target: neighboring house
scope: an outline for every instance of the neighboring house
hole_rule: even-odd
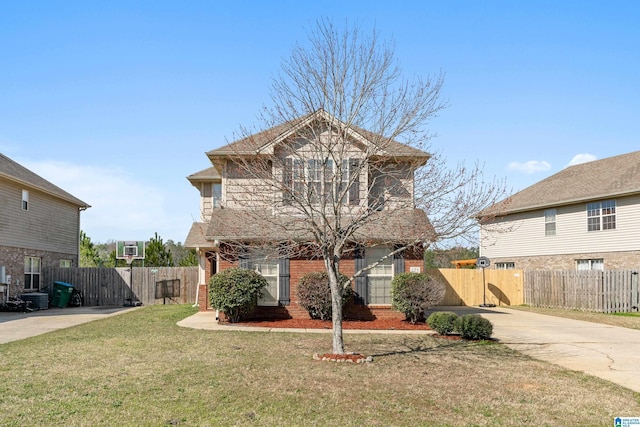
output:
[[[587,270],[638,268],[640,264],[640,151],[630,153],[569,167],[515,194],[509,198],[479,213],[478,217],[481,223],[480,242],[480,254],[491,259],[492,268]]]
[[[20,293],[34,291],[51,284],[42,283],[40,279],[42,268],[47,266],[62,267],[78,267],[80,226],[80,212],[90,207],[90,206],[0,153],[0,266],[4,267],[5,279],[10,277],[9,295],[14,296]]]
[[[427,153],[393,141],[376,158],[378,166],[383,163],[388,173],[384,179],[378,179],[382,169],[364,165],[364,151],[371,148],[371,140],[375,135],[361,129],[347,126],[322,110],[294,121],[286,123],[237,141],[206,153],[213,166],[189,176],[189,180],[200,193],[200,220],[194,223],[185,241],[185,247],[197,248],[201,262],[199,301],[201,311],[208,308],[207,283],[212,275],[227,268],[238,267],[254,269],[266,277],[269,285],[259,305],[258,316],[309,316],[297,303],[296,290],[300,278],[306,273],[326,270],[319,254],[304,253],[282,249],[274,255],[272,242],[291,242],[300,247],[313,240],[303,218],[293,208],[291,198],[303,193],[319,198],[327,197],[333,185],[347,190],[339,205],[339,214],[347,220],[365,211],[373,213],[374,220],[367,223],[354,236],[354,250],[340,260],[340,270],[349,277],[394,251],[399,246],[414,242],[409,250],[390,256],[371,269],[355,278],[356,305],[350,309],[351,316],[399,316],[391,309],[390,282],[394,275],[406,271],[423,271],[424,262],[421,236],[432,229],[423,210],[415,209],[413,195],[414,171],[430,158]],[[347,129],[343,148],[344,158],[322,162],[303,158],[309,145],[321,140],[326,144],[333,127]],[[247,166],[264,172],[264,181],[252,173],[249,178],[242,172]],[[318,130],[325,126],[325,132],[313,134],[309,129]],[[267,156],[270,160],[266,162],[260,159]]]

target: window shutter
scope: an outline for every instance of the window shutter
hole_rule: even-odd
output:
[[[393,259],[393,263],[394,275],[397,274],[406,272],[405,271],[405,266],[404,251],[402,251],[395,254],[394,253]]]
[[[366,273],[362,273],[355,277],[355,293],[354,300],[355,304],[362,305],[368,304],[368,295],[367,278]],[[355,263],[355,270],[356,272],[366,267],[366,261],[364,255],[364,248],[358,248],[355,253],[354,259]]]
[[[289,258],[279,258],[279,305],[284,306],[288,306],[290,303],[290,262]]]
[[[359,167],[359,159],[349,159],[349,180],[350,184],[349,191],[349,205],[358,205],[360,201],[359,196],[360,196]]]

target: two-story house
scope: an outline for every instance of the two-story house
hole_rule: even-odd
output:
[[[91,206],[80,200],[7,157],[0,153],[0,266],[4,268],[4,281],[9,283],[8,293],[13,296],[23,292],[31,292],[47,285],[42,283],[40,279],[42,268],[47,266],[64,267],[77,267],[79,259],[80,213]]]
[[[343,234],[349,236],[347,247],[340,259],[340,272],[354,278],[356,307],[351,307],[351,315],[401,316],[391,310],[390,284],[394,275],[406,271],[422,271],[424,263],[422,243],[432,237],[432,229],[424,211],[416,208],[414,201],[414,172],[428,160],[428,153],[344,123],[322,110],[236,141],[206,153],[212,166],[187,177],[200,193],[200,221],[194,222],[184,246],[197,249],[201,260],[199,302],[201,310],[207,308],[207,281],[216,272],[235,266],[260,271],[269,284],[259,305],[261,315],[308,316],[297,304],[296,287],[303,274],[325,270],[322,251],[334,243],[328,236],[339,240]],[[396,253],[401,246],[408,249]]]
[[[640,151],[571,166],[525,189],[479,213],[478,217],[481,223],[480,248],[481,255],[490,258],[493,268],[545,269],[572,270],[638,268],[640,264]]]

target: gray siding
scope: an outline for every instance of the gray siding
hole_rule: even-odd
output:
[[[5,246],[70,254],[78,254],[78,250],[80,219],[80,212],[78,206],[51,196],[34,189],[5,180],[0,180],[0,243]],[[22,189],[29,190],[29,208],[26,212],[22,208]]]
[[[545,228],[544,209],[512,215],[496,220],[491,226],[482,226],[480,243],[482,255],[491,258],[500,258],[565,254],[577,254],[581,253],[631,251],[640,250],[640,196],[636,195],[622,198],[613,198],[616,202],[616,230],[587,231],[587,222],[586,203],[582,203],[556,208],[556,236],[545,236]]]

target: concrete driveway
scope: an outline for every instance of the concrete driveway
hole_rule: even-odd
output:
[[[27,338],[60,329],[69,327],[118,314],[138,308],[136,307],[113,307],[83,307],[53,308],[26,313],[8,312],[0,312],[0,344],[2,344]]]
[[[559,365],[566,368],[587,373],[621,385],[640,393],[640,330],[630,329],[545,315],[499,307],[493,308],[459,307],[438,307],[438,311],[448,309],[459,314],[477,313],[491,321],[494,327],[493,337],[509,347],[535,358]]]

